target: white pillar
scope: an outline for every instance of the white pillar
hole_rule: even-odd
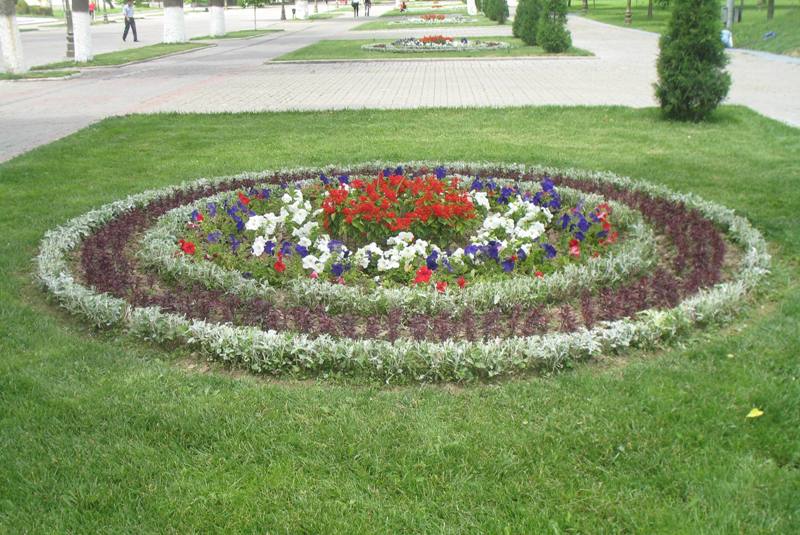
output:
[[[296,12],[295,14],[298,19],[305,19],[309,17],[308,8],[308,0],[296,0],[294,5]]]
[[[395,0],[395,8],[398,9],[399,9],[402,2],[402,0]]]
[[[475,0],[467,0],[467,7],[468,15],[473,16],[477,15],[479,13],[478,12]]]
[[[179,43],[186,42],[185,24],[184,17],[184,11],[182,6],[168,6],[164,8],[164,18],[163,43]]]
[[[225,8],[221,6],[210,6],[210,36],[222,36],[226,34],[225,13]]]
[[[16,21],[16,17],[13,13],[12,15],[0,15],[0,50],[2,53],[2,61],[8,71],[14,73],[20,73],[27,72],[28,69],[24,61],[19,29]]]
[[[93,59],[92,48],[91,18],[88,12],[78,11],[72,10],[74,44],[74,58],[76,62],[87,62]]]

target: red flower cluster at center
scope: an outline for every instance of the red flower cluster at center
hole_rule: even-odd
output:
[[[421,225],[434,231],[445,228],[456,229],[460,222],[476,218],[475,208],[466,190],[460,189],[456,179],[448,182],[432,176],[412,177],[397,175],[386,177],[381,173],[377,178],[371,180],[353,179],[347,188],[343,186],[329,188],[322,203],[323,215],[323,226],[334,234],[346,235],[354,233],[347,230],[354,230],[372,239],[380,239],[399,231],[420,231]]]
[[[425,36],[419,39],[421,43],[428,44],[444,44],[448,42],[452,42],[453,38],[452,37],[448,37],[441,35],[434,35],[430,36]]]

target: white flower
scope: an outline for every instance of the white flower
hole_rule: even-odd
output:
[[[260,256],[263,254],[267,240],[262,236],[257,236],[254,240],[252,247],[252,254],[255,256]]]
[[[290,204],[293,200],[291,196],[287,193],[284,193],[284,194],[281,198],[282,203],[285,204]]]
[[[305,221],[308,215],[309,215],[309,211],[302,209],[298,209],[294,214],[291,221],[297,225],[302,225]]]
[[[304,269],[309,270],[315,271],[320,274],[324,268],[324,262],[321,262],[319,258],[313,255],[309,254],[302,259],[302,265]]]
[[[304,236],[298,240],[298,244],[304,247],[310,247],[312,243],[310,239]]]
[[[265,223],[266,219],[265,217],[256,215],[249,218],[244,227],[248,230],[257,230]]]

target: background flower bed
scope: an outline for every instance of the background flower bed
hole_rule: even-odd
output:
[[[378,525],[392,531],[544,531],[555,525],[591,533],[600,524],[617,531],[703,531],[790,532],[798,522],[796,505],[798,428],[797,325],[799,318],[797,193],[799,137],[797,131],[740,108],[724,107],[714,122],[701,125],[663,124],[656,111],[609,108],[546,108],[200,116],[141,116],[107,121],[0,167],[1,266],[0,381],[4,411],[0,479],[4,528],[10,531],[162,531],[257,530],[269,525],[291,525],[314,532],[372,532]],[[31,260],[43,232],[96,206],[142,190],[202,175],[215,176],[257,168],[372,160],[380,156],[398,161],[425,158],[549,161],[560,167],[602,168],[663,183],[733,207],[765,232],[773,247],[776,271],[767,294],[732,327],[700,334],[686,345],[653,355],[628,354],[624,368],[612,360],[551,378],[531,379],[496,387],[382,389],[301,383],[275,384],[184,371],[186,353],[160,351],[126,338],[100,336],[47,305],[31,283]],[[344,148],[334,140],[343,134],[370,141]],[[412,139],[385,126],[402,122],[418,134]],[[743,419],[754,405],[766,411],[757,421]],[[227,150],[214,155],[207,148],[223,140]]]

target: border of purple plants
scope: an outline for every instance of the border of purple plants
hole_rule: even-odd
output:
[[[726,321],[739,312],[749,292],[769,273],[770,257],[763,237],[748,221],[727,208],[690,194],[678,194],[664,187],[607,173],[517,165],[480,164],[457,162],[443,164],[449,169],[463,170],[464,174],[501,169],[508,177],[535,173],[561,177],[566,185],[573,179],[596,184],[598,192],[609,187],[631,190],[685,205],[721,227],[743,249],[738,269],[729,280],[698,291],[671,308],[643,310],[631,317],[595,323],[591,329],[475,341],[463,340],[434,341],[407,339],[388,340],[336,338],[325,334],[314,336],[204,321],[166,312],[158,307],[136,307],[122,299],[80,284],[70,267],[70,256],[85,240],[115,218],[160,199],[166,199],[187,191],[209,190],[235,181],[278,181],[285,177],[308,177],[323,172],[349,171],[345,168],[295,169],[201,180],[133,195],[80,216],[45,234],[36,260],[37,278],[65,309],[86,319],[96,326],[113,327],[150,341],[182,343],[212,358],[259,373],[304,375],[333,373],[377,378],[389,382],[459,381],[507,376],[535,369],[557,369],[570,359],[588,358],[603,353],[620,352],[632,347],[649,348],[660,346],[696,326]],[[352,166],[353,172],[387,167],[384,162]],[[416,167],[439,165],[428,162],[409,162],[403,166]]]

